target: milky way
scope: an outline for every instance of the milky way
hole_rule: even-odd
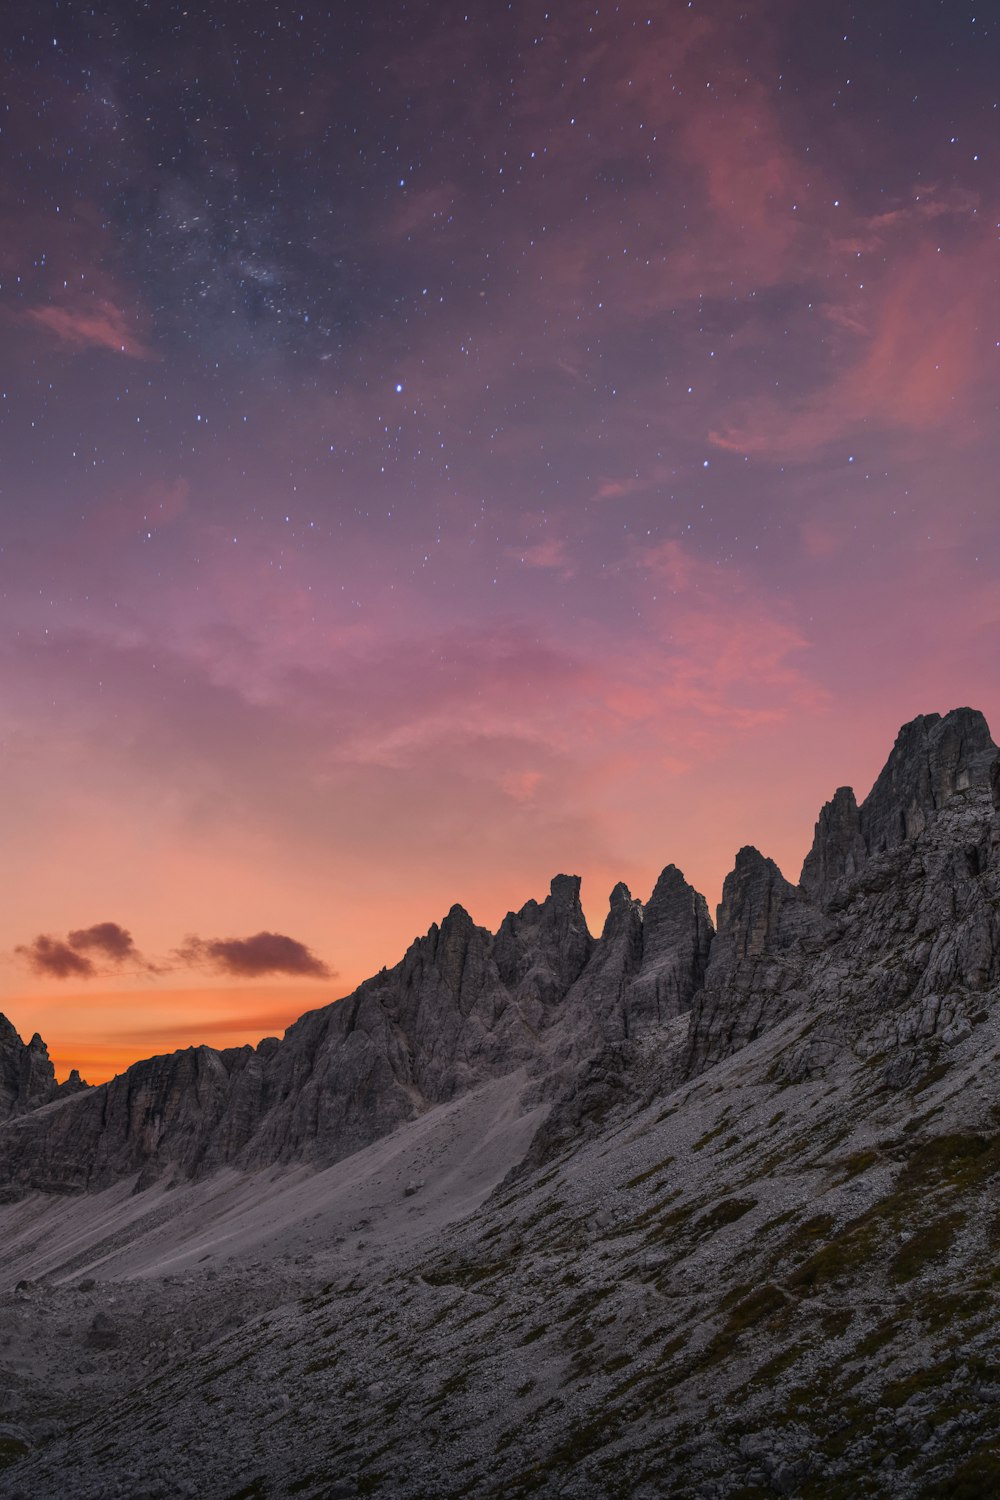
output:
[[[581,873],[594,925],[620,877],[641,897],[670,860],[714,900],[738,845],[755,842],[796,878],[818,808],[847,768],[863,794],[901,721],[972,701],[997,723],[998,507],[1000,44],[990,9],[946,4],[650,3],[276,7],[251,1],[186,9],[170,3],[4,7],[0,210],[0,615],[7,878],[0,1003],[22,1029],[53,1036],[61,1065],[89,1061],[94,1076],[157,1046],[254,1037],[357,982],[459,900],[489,926],[564,869]],[[62,975],[30,962],[103,923],[133,933],[141,965],[77,955]],[[223,978],[196,959],[258,935],[310,963]]]

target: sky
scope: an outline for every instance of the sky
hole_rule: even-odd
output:
[[[999,728],[1000,19],[976,3],[670,0],[610,4],[411,0],[376,5],[112,0],[87,6],[7,0],[0,23],[0,718],[5,896],[0,924],[0,1006],[25,1036],[41,1030],[58,1068],[100,1081],[139,1057],[185,1045],[254,1043],[396,959],[457,900],[491,929],[561,871],[581,874],[590,926],[599,932],[615,881],[644,898],[669,861],[714,903],[738,847],[755,843],[796,880],[820,805],[843,783],[867,792],[904,720],[970,703]]]

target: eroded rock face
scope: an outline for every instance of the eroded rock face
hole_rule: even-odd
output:
[[[493,955],[501,981],[523,1007],[527,1022],[536,1027],[546,1024],[547,1012],[560,1001],[582,972],[591,956],[595,941],[588,930],[580,901],[580,878],[558,874],[552,882],[550,896],[541,904],[531,900],[516,913],[509,913],[501,925],[493,944]]]
[[[852,788],[842,786],[822,810],[816,826],[813,846],[803,865],[800,883],[804,890],[821,904],[831,896],[840,881],[857,876],[866,860],[920,836],[935,813],[960,794],[973,797],[997,782],[998,753],[983,715],[964,707],[945,715],[923,715],[903,726],[887,762],[862,806],[858,808]]]
[[[814,899],[822,900],[826,893],[841,880],[854,877],[867,857],[868,850],[861,832],[860,812],[852,787],[841,787],[835,793],[833,799],[822,807],[816,826],[813,846],[804,863],[799,884]]]
[[[0,1014],[0,1121],[39,1107],[55,1096],[57,1089],[53,1067],[45,1044],[37,1032],[26,1045],[11,1023]]]
[[[688,1070],[693,1073],[744,1045],[802,1001],[804,961],[821,949],[828,935],[825,918],[802,891],[785,880],[776,864],[751,846],[739,850],[733,872],[725,880],[719,912],[718,931],[706,972],[704,988],[694,1002],[689,1039]]]
[[[693,997],[703,985],[715,934],[705,899],[691,887],[676,866],[668,865],[660,875],[643,915],[641,965],[629,996],[629,1012],[633,1027],[668,1021],[690,1009]]]
[[[981,714],[964,709],[917,719],[902,729],[886,766],[860,809],[850,788],[841,788],[822,811],[798,887],[755,848],[742,849],[724,887],[716,936],[704,900],[668,865],[645,905],[618,884],[599,940],[586,929],[577,877],[557,875],[544,902],[529,901],[492,935],[459,906],[412,944],[396,967],[382,971],[345,999],[305,1015],[280,1039],[222,1051],[202,1047],[144,1061],[103,1087],[67,1097],[56,1089],[44,1045],[36,1038],[25,1048],[11,1028],[0,1032],[0,1190],[92,1190],[133,1174],[141,1187],[167,1172],[198,1177],[227,1164],[249,1169],[284,1160],[330,1164],[479,1083],[529,1067],[537,1097],[553,1099],[561,1089],[579,1118],[598,1077],[605,1094],[637,1080],[654,1091],[672,1069],[695,1075],[800,1010],[817,1026],[789,1066],[796,1077],[815,1077],[846,1047],[878,1044],[906,1050],[965,1036],[971,999],[1000,981],[1000,761]]]
[[[989,787],[991,773],[998,753],[982,713],[965,707],[946,714],[921,716],[902,727],[890,758],[860,810],[860,829],[868,855],[880,853],[922,833],[930,816],[946,805],[957,792],[976,792]]]
[[[660,878],[646,915],[624,886],[616,888],[602,939],[595,943],[583,916],[578,877],[556,876],[548,897],[507,915],[494,937],[458,905],[409,948],[400,963],[368,980],[350,997],[301,1017],[282,1039],[223,1051],[202,1047],[143,1061],[109,1083],[0,1138],[0,1188],[19,1193],[32,1185],[60,1191],[98,1188],[135,1173],[143,1186],[168,1170],[199,1176],[228,1164],[249,1168],[289,1159],[331,1164],[427,1110],[483,1082],[549,1056],[569,1063],[685,1011],[703,977],[712,932],[704,902],[671,866]]]
[[[876,1024],[888,1047],[907,1046],[915,1037],[954,1035],[961,1028],[963,999],[989,989],[1000,976],[1000,862],[995,817],[1000,758],[981,713],[960,708],[944,716],[925,715],[904,726],[882,773],[859,809],[850,788],[841,788],[822,810],[799,888],[789,886],[775,866],[753,850],[742,850],[724,888],[718,933],[703,992],[695,1003],[689,1046],[689,1070],[697,1073],[801,1007],[823,1018],[825,1028],[813,1051],[826,1056],[835,1045],[852,1045],[862,1030]],[[928,997],[950,997],[928,1010]]]

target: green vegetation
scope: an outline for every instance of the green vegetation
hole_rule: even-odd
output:
[[[897,1190],[920,1189],[937,1185],[966,1190],[983,1185],[1000,1171],[1000,1137],[957,1133],[933,1137],[915,1147],[902,1169],[897,1182]]]
[[[791,1290],[811,1294],[833,1281],[847,1276],[868,1262],[877,1248],[880,1228],[874,1209],[871,1216],[864,1215],[848,1224],[845,1229],[815,1251],[786,1277],[786,1284]]]
[[[929,1263],[943,1256],[951,1247],[957,1234],[966,1222],[966,1214],[959,1212],[954,1212],[935,1221],[914,1233],[892,1258],[889,1269],[891,1278],[897,1282],[908,1282],[921,1273]]]
[[[720,1137],[727,1128],[727,1122],[723,1121],[713,1130],[706,1133],[697,1141],[693,1145],[691,1149],[694,1151],[701,1151],[713,1141]]]
[[[983,1446],[964,1460],[954,1472],[945,1480],[932,1485],[924,1491],[927,1500],[990,1500],[1000,1494],[1000,1446],[994,1442]]]
[[[0,1471],[24,1457],[31,1450],[27,1444],[13,1437],[0,1438]]]
[[[713,1233],[722,1227],[738,1220],[757,1206],[757,1199],[749,1199],[727,1198],[722,1200],[696,1220],[693,1226],[694,1231],[700,1234],[708,1234]]]
[[[702,1357],[705,1363],[713,1363],[730,1356],[742,1334],[763,1324],[775,1326],[785,1313],[788,1305],[786,1294],[775,1285],[767,1283],[746,1297],[733,1307],[723,1327],[709,1342]]]
[[[672,1155],[668,1155],[660,1161],[644,1171],[636,1175],[624,1184],[625,1189],[632,1189],[666,1170],[671,1166],[676,1158]]]
[[[848,1181],[866,1171],[879,1160],[879,1151],[868,1149],[853,1153],[835,1164],[840,1170],[842,1174],[839,1180],[839,1184]]]

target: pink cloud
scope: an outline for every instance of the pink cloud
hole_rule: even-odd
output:
[[[524,770],[505,773],[500,779],[500,784],[504,792],[513,800],[520,803],[530,802],[544,779],[541,772],[534,770]]]
[[[861,430],[902,430],[912,435],[949,428],[957,439],[972,430],[970,411],[995,356],[994,340],[983,324],[982,308],[996,302],[994,243],[979,237],[948,253],[929,243],[897,255],[883,275],[868,285],[871,307],[865,322],[856,311],[834,311],[830,316],[856,333],[855,353],[819,390],[799,400],[783,401],[770,396],[751,398],[733,406],[728,424],[710,432],[711,443],[729,451],[789,459],[808,459],[835,441],[842,441]]]
[[[508,547],[508,553],[529,568],[556,572],[565,580],[571,579],[575,573],[575,567],[570,558],[568,546],[564,539],[555,537],[548,537],[520,548]]]
[[[27,310],[26,317],[49,331],[61,342],[78,349],[103,349],[140,359],[152,358],[152,353],[134,328],[133,323],[122,310],[109,301],[100,299],[81,307],[70,307],[53,305]]]

